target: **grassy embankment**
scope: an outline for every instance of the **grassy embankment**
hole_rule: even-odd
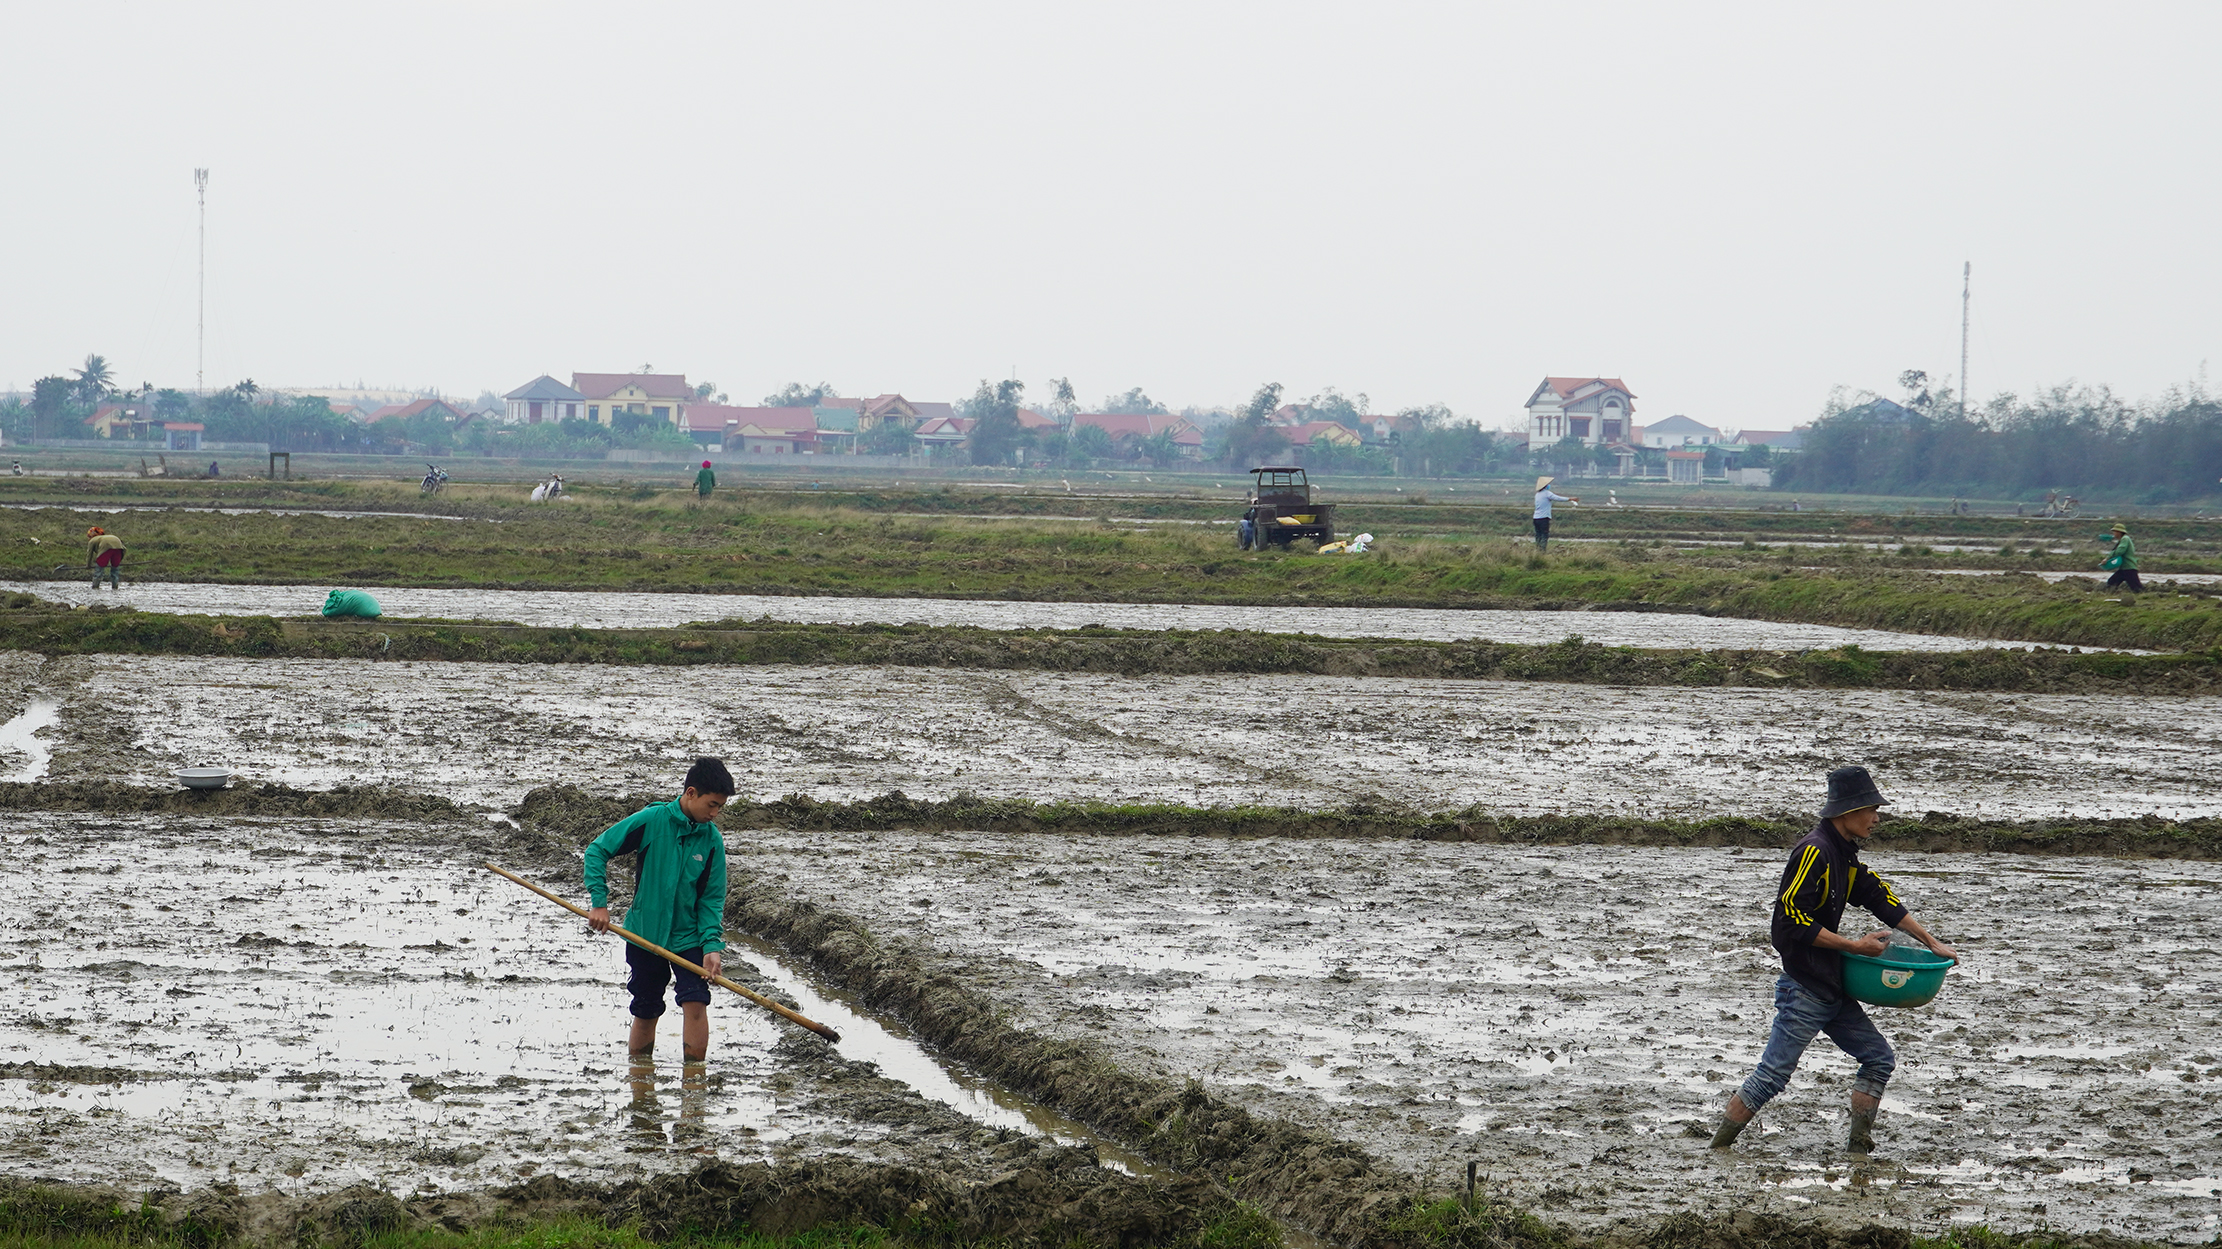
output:
[[[2150,655],[2012,650],[1866,652],[1855,646],[1807,652],[1609,647],[1574,637],[1539,645],[1328,638],[1234,631],[1000,630],[921,626],[744,623],[675,629],[574,629],[452,622],[354,621],[166,615],[105,607],[62,613],[28,594],[0,597],[0,636],[10,648],[47,654],[199,655],[266,658],[686,665],[829,664],[1174,675],[1220,673],[1546,681],[1592,684],[2013,691],[2032,693],[2134,693],[2181,696],[2222,694],[2222,651]]]
[[[2062,563],[2088,570],[2095,553],[2043,557],[1766,549],[1764,544],[1673,550],[1642,533],[1708,532],[1737,521],[1799,521],[1783,514],[1586,513],[1582,521],[1626,542],[1564,547],[1543,559],[1512,537],[1526,522],[1508,509],[1353,505],[1348,524],[1382,534],[1380,550],[1364,557],[1237,553],[1225,526],[1128,526],[1101,519],[978,520],[959,515],[891,515],[871,508],[1070,506],[1070,500],[927,494],[856,496],[845,506],[793,492],[725,497],[698,507],[668,491],[600,492],[548,508],[516,505],[513,490],[478,489],[433,502],[462,520],[225,515],[177,511],[116,514],[113,525],[132,544],[127,573],[153,581],[717,592],[791,595],[1488,608],[1611,605],[2074,645],[2196,650],[2222,643],[2222,603],[2207,586],[2137,598],[2102,593],[2090,582],[2051,584],[2032,577],[1937,577],[1922,570],[1947,565],[2022,569]],[[0,510],[0,576],[26,581],[79,572],[84,512]],[[203,502],[370,508],[404,502],[361,485],[257,483]],[[2205,551],[2222,539],[2222,524],[2182,521],[2145,539]],[[1405,523],[1472,525],[1476,538],[1395,537]],[[1168,499],[1151,508],[1224,514],[1213,501]],[[149,502],[176,498],[131,481]],[[1932,518],[1972,527],[1978,518]]]
[[[1520,1249],[1588,1245],[1604,1249],[1750,1249],[1762,1246],[1803,1249],[1869,1249],[1886,1244],[1925,1249],[2146,1249],[2143,1241],[2031,1232],[2000,1234],[1981,1226],[1957,1228],[1937,1237],[1884,1234],[1877,1240],[1868,1228],[1845,1238],[1777,1216],[1761,1216],[1737,1227],[1732,1219],[1677,1215],[1638,1237],[1580,1238],[1503,1209],[1468,1212],[1456,1200],[1416,1205],[1395,1221],[1405,1244],[1432,1249]],[[635,1222],[617,1223],[580,1215],[499,1218],[461,1231],[435,1226],[349,1230],[322,1237],[310,1232],[290,1242],[297,1249],[691,1249],[956,1249],[953,1239],[840,1220],[785,1234],[761,1234],[742,1228],[651,1237]],[[239,1239],[189,1219],[170,1221],[159,1209],[93,1201],[71,1189],[25,1185],[0,1198],[0,1249],[216,1249]],[[1176,1249],[1273,1249],[1284,1241],[1272,1223],[1245,1208],[1171,1244]],[[1059,1249],[1092,1249],[1092,1242],[1075,1238]],[[1139,1243],[1120,1249],[1152,1249]]]

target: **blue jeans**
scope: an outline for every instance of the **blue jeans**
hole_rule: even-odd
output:
[[[1847,995],[1835,1003],[1821,1002],[1786,974],[1777,980],[1773,1029],[1756,1070],[1741,1086],[1740,1095],[1745,1107],[1755,1112],[1780,1093],[1787,1085],[1802,1056],[1817,1033],[1826,1033],[1837,1046],[1861,1064],[1852,1091],[1880,1098],[1895,1067],[1894,1050],[1869,1019],[1861,1005]]]

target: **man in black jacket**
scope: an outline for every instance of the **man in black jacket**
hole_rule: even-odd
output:
[[[1864,869],[1857,858],[1857,844],[1873,834],[1884,799],[1865,767],[1847,766],[1828,774],[1828,801],[1815,828],[1793,848],[1775,897],[1771,938],[1783,961],[1784,975],[1777,979],[1773,1030],[1757,1068],[1730,1099],[1712,1146],[1729,1147],[1762,1107],[1786,1087],[1804,1051],[1817,1033],[1823,1033],[1861,1064],[1851,1094],[1850,1151],[1863,1154],[1873,1150],[1872,1128],[1883,1092],[1896,1063],[1893,1049],[1842,985],[1842,954],[1847,951],[1872,956],[1883,954],[1888,928],[1854,940],[1838,932],[1846,904],[1857,903],[1886,924],[1918,938],[1939,956],[1956,959],[1958,955],[1910,915],[1888,883]]]

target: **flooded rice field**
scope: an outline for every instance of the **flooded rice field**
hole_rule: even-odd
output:
[[[746,795],[855,801],[895,790],[932,800],[960,795],[1212,805],[1340,806],[1365,797],[1436,811],[1481,804],[1503,815],[1605,813],[1689,817],[1808,809],[1818,776],[1849,759],[1869,764],[1902,808],[1999,818],[2222,815],[2222,699],[2113,696],[1595,686],[1349,677],[1154,676],[797,666],[633,667],[107,656],[54,658],[0,652],[0,667],[20,701],[8,714],[46,716],[34,734],[44,769],[0,731],[0,773],[167,786],[175,768],[212,766],[308,788],[379,782],[504,809],[538,785],[561,782],[615,795],[664,792],[681,763],[698,752],[725,756]]]
[[[0,922],[0,1173],[139,1187],[231,1181],[253,1189],[317,1192],[363,1181],[403,1193],[505,1184],[541,1172],[609,1181],[717,1158],[737,1162],[839,1152],[917,1162],[994,1127],[1079,1141],[1084,1130],[938,1067],[918,1046],[816,989],[763,946],[735,946],[729,975],[791,1001],[844,1034],[840,1053],[722,992],[713,1007],[710,1063],[681,1062],[673,1009],[651,1062],[627,1059],[622,945],[455,853],[456,830],[364,821],[88,817],[0,813],[0,829],[25,901]]]
[[[222,507],[208,506],[137,505],[121,504],[100,506],[33,503],[0,503],[0,508],[27,511],[59,510],[94,515],[146,512],[177,512],[231,515],[265,515],[286,517],[309,516],[343,519],[362,517],[390,517],[437,520],[481,520],[485,518],[460,517],[433,513],[242,506]]]
[[[964,626],[997,629],[1076,629],[1091,625],[1125,629],[1290,631],[1286,609],[1256,606],[1034,602],[654,593],[419,589],[378,587],[370,590],[388,616],[494,620],[542,627],[657,628],[719,620],[763,620],[804,623]],[[2020,642],[1668,613],[1343,607],[1305,608],[1303,632],[1330,637],[1368,637],[1439,641],[1556,642],[1573,633],[1607,646],[1800,650],[1855,645],[1871,650],[1955,650],[2028,645]],[[330,587],[133,582],[116,592],[83,581],[44,581],[28,587],[43,597],[72,604],[117,603],[148,611],[192,614],[302,616],[320,612]]]
[[[1196,1079],[1257,1111],[1328,1129],[1451,1189],[1470,1158],[1538,1213],[1592,1227],[1621,1216],[1758,1208],[1928,1229],[1977,1219],[2000,1231],[2042,1226],[2201,1241],[2215,1234],[2222,1186],[2222,864],[1892,854],[1887,825],[1864,856],[1967,961],[1928,1008],[1872,1011],[1899,1054],[1871,1160],[1855,1163],[1842,1150],[1851,1061],[1819,1039],[1793,1084],[1731,1154],[1705,1148],[1719,1110],[1765,1044],[1778,962],[1765,937],[1780,857],[1760,852],[1210,839],[754,832],[730,836],[734,868],[776,879],[783,890],[865,918],[879,938],[920,937],[950,956],[953,969],[1017,1009],[1019,1025],[1093,1043],[1133,1069]]]

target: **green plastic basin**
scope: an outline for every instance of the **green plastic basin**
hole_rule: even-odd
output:
[[[1891,946],[1882,956],[1868,956],[1847,952],[1843,954],[1843,978],[1847,994],[1859,1001],[1876,1006],[1910,1008],[1925,1005],[1939,994],[1952,961],[1921,947]]]

